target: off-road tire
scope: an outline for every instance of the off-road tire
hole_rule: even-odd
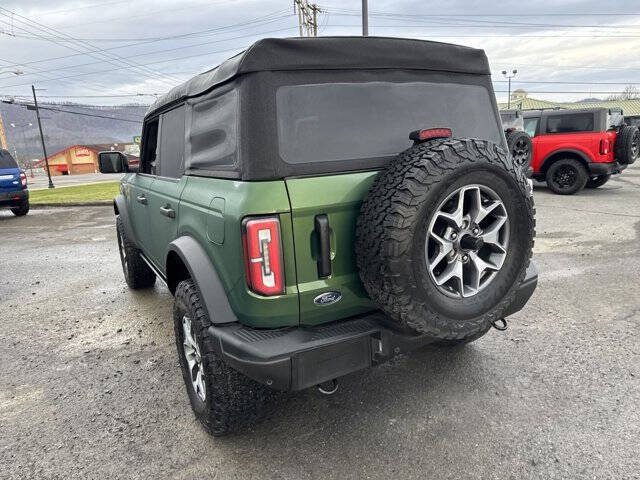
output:
[[[607,175],[602,175],[590,178],[589,179],[586,184],[586,188],[596,188],[600,187],[604,185],[608,182],[611,177],[611,174],[605,174]]]
[[[253,424],[263,417],[267,411],[269,405],[278,393],[232,369],[216,354],[216,340],[208,331],[211,321],[203,306],[199,290],[191,278],[178,283],[175,293],[173,314],[176,344],[181,370],[193,412],[208,433],[214,436],[221,436],[236,430],[241,426]],[[182,321],[186,314],[190,318],[192,336],[198,344],[201,356],[202,368],[206,390],[205,401],[201,400],[194,389],[189,368],[184,352],[184,337]]]
[[[628,125],[621,128],[616,138],[614,146],[614,152],[615,158],[619,163],[629,165],[635,162],[640,152],[640,133],[637,126],[630,126]]]
[[[17,207],[11,208],[11,212],[16,216],[22,216],[26,215],[29,211],[30,207],[29,202],[26,202],[21,205]]]
[[[144,261],[140,256],[140,251],[132,240],[127,236],[122,219],[118,215],[116,222],[117,237],[120,257],[126,284],[133,290],[149,288],[155,284],[156,278],[156,274]]]
[[[532,140],[526,132],[518,130],[511,130],[506,133],[507,146],[515,164],[526,172],[531,163],[533,149]]]
[[[562,195],[572,195],[579,192],[585,187],[589,177],[585,166],[578,160],[571,158],[565,158],[557,161],[552,164],[547,171],[545,177],[548,187],[555,193]],[[558,178],[563,172],[563,168],[571,177],[570,184],[560,180]]]
[[[505,150],[490,142],[466,139],[441,139],[415,145],[402,153],[377,177],[361,207],[356,233],[356,257],[361,280],[371,298],[399,327],[421,333],[450,344],[474,340],[485,334],[491,323],[501,318],[505,310],[514,300],[517,287],[523,279],[531,257],[535,227],[533,199],[527,194],[527,180],[523,172],[515,166]],[[505,262],[491,284],[473,297],[451,299],[437,289],[426,268],[424,246],[428,223],[440,202],[462,185],[483,184],[495,190],[501,197],[508,212],[510,231],[510,244]]]

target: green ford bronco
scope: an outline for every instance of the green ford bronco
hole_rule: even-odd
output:
[[[535,223],[533,202],[527,179],[508,154],[484,51],[454,45],[397,38],[326,37],[261,40],[239,55],[171,90],[151,106],[144,120],[141,161],[122,181],[120,194],[114,201],[120,254],[126,282],[133,289],[150,288],[159,277],[175,297],[173,313],[178,356],[190,401],[197,418],[211,434],[221,435],[260,415],[273,391],[294,391],[316,386],[331,394],[341,376],[375,365],[429,343],[454,345],[478,339],[493,327],[506,328],[505,317],[522,309],[538,284],[531,258]],[[100,165],[121,164],[105,157]]]

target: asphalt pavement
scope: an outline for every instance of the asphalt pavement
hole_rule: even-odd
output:
[[[124,283],[118,257],[112,209],[103,207],[34,210],[22,219],[2,210],[0,219],[0,477],[8,479],[38,478],[397,479],[493,478],[498,479],[640,479],[640,298],[637,293],[640,276],[640,168],[638,164],[599,189],[568,197],[556,196],[544,188],[536,188],[538,232],[534,258],[541,275],[537,292],[523,311],[511,317],[506,333],[494,331],[466,347],[450,349],[430,347],[377,368],[344,377],[336,394],[327,398],[311,389],[279,400],[265,421],[228,437],[210,438],[193,418],[179,371],[171,318],[172,296],[160,283],[152,291],[130,292]]]

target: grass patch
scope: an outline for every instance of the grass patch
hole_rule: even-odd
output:
[[[31,204],[55,204],[78,203],[91,202],[110,201],[119,194],[119,182],[115,181],[113,182],[106,182],[83,185],[72,186],[30,191],[29,198]]]

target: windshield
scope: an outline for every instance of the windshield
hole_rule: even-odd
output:
[[[0,169],[13,169],[18,168],[18,166],[16,162],[7,150],[0,150]]]
[[[454,137],[484,139],[502,145],[502,135],[500,123],[496,117],[490,93],[484,86],[420,82],[406,83],[372,82],[367,83],[338,83],[285,86],[279,88],[276,95],[278,123],[278,138],[280,155],[285,162],[293,164],[388,157],[397,154],[410,146],[409,133],[414,130],[437,127],[452,127]]]

